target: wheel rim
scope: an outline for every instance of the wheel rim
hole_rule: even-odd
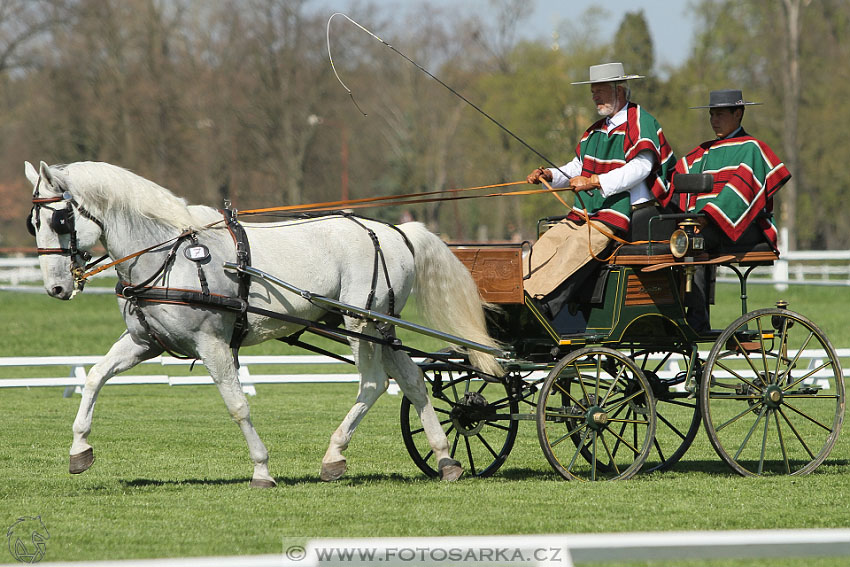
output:
[[[518,403],[503,384],[485,382],[476,376],[445,369],[426,370],[426,379],[432,392],[431,401],[446,434],[451,457],[461,463],[467,473],[479,477],[487,477],[496,472],[504,463],[514,444],[519,424],[513,417],[518,413]],[[404,396],[401,406],[401,422],[403,439],[409,454],[417,466],[429,477],[439,476],[436,459],[415,409],[408,398]]]
[[[701,371],[701,361],[688,350],[683,347],[661,347],[633,352],[631,356],[647,378],[656,401],[656,430],[651,450],[641,472],[651,472],[668,470],[679,461],[692,444],[699,430],[701,420],[695,386],[696,382],[688,383],[688,376],[698,376]]]
[[[537,408],[538,437],[543,451],[553,468],[564,478],[572,480],[616,480],[630,478],[640,469],[650,451],[655,429],[655,405],[649,385],[639,368],[626,356],[614,350],[602,348],[578,350],[562,359],[549,374],[541,390]]]
[[[821,330],[805,317],[783,309],[764,309],[742,316],[722,333],[713,347],[706,364],[700,390],[704,424],[710,440],[718,454],[733,470],[743,475],[808,474],[825,460],[835,443],[843,421],[844,407],[844,382],[838,358],[832,346]]]

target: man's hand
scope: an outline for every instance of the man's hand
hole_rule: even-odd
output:
[[[527,176],[527,183],[532,184],[540,184],[542,179],[548,181],[546,182],[551,182],[553,178],[551,173],[548,169],[542,168],[537,168]]]
[[[593,189],[601,187],[598,176],[599,175],[593,174],[589,177],[581,176],[577,176],[570,179],[570,187],[575,191],[589,191]]]

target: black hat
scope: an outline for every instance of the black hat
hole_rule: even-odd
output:
[[[747,102],[743,99],[742,90],[729,89],[710,91],[709,104],[705,106],[690,107],[693,109],[708,108],[725,108],[749,105],[758,105],[763,103],[751,102]]]

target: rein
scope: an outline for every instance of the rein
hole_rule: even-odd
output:
[[[553,188],[547,185],[545,189],[537,189],[503,192],[489,193],[481,195],[457,195],[461,193],[492,188],[527,184],[526,180],[505,183],[447,190],[376,197],[308,204],[282,206],[238,211],[242,215],[257,215],[276,212],[329,212],[341,209],[354,209],[370,207],[396,206],[400,205],[485,198],[523,196],[570,191],[570,188]]]

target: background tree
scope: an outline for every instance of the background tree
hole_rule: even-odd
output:
[[[346,178],[350,198],[448,189],[522,180],[542,159],[421,72],[352,25],[336,18],[330,27],[336,67],[368,116],[362,115],[336,80],[327,59],[324,28],[331,13],[315,0],[0,0],[0,199],[0,246],[32,244],[21,223],[28,206],[26,182],[21,174],[23,160],[63,163],[80,160],[104,160],[132,169],[195,202],[218,206],[228,197],[238,209],[338,199]],[[692,0],[690,6],[697,33],[686,61],[659,74],[644,12],[612,13],[596,5],[563,23],[554,36],[519,40],[530,6],[519,0],[492,0],[486,19],[459,6],[442,10],[425,5],[398,11],[382,10],[365,2],[352,7],[351,15],[458,90],[558,166],[570,160],[581,132],[597,118],[587,88],[569,83],[586,79],[588,66],[604,61],[623,60],[628,71],[649,77],[632,83],[633,98],[657,116],[678,156],[713,135],[705,112],[688,109],[706,102],[709,90],[735,87],[764,105],[746,109],[745,128],[771,145],[788,164],[795,182],[779,192],[780,226],[788,227],[799,248],[848,248],[850,239],[843,217],[844,194],[850,175],[844,166],[847,141],[840,120],[850,109],[845,93],[850,78],[850,4],[845,0]],[[455,239],[534,237],[536,218],[563,213],[565,208],[550,196],[486,199],[363,211],[393,223],[409,213]],[[600,23],[616,19],[614,35],[600,34]]]

